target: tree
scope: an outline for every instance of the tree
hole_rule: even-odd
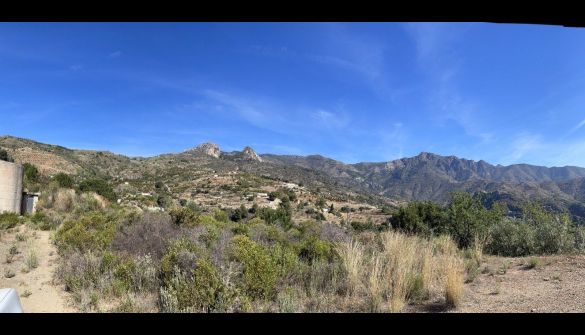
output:
[[[444,212],[442,208],[433,202],[427,201],[422,202],[412,202],[405,206],[399,208],[396,214],[390,219],[390,223],[393,228],[404,231],[408,233],[421,234],[426,236],[437,235],[448,232],[447,230]]]
[[[496,204],[489,210],[482,206],[479,196],[472,197],[470,194],[462,192],[455,192],[451,194],[451,201],[446,211],[446,216],[449,232],[461,248],[471,247],[477,238],[481,244],[485,243],[489,235],[489,229],[492,225],[500,222],[504,216],[504,212],[503,207]]]

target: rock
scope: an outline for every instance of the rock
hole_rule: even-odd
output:
[[[242,152],[245,159],[253,160],[257,161],[262,162],[262,161],[261,157],[251,148],[252,147],[246,146]]]
[[[200,152],[213,157],[218,158],[220,157],[221,152],[219,146],[216,144],[211,142],[207,142],[199,145],[193,149],[191,150],[195,151]]]

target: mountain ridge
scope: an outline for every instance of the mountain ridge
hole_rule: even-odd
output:
[[[169,153],[146,158],[129,157],[104,151],[77,150],[9,136],[0,137],[0,147],[5,148],[18,160],[31,162],[50,175],[59,171],[75,174],[85,174],[115,178],[138,178],[145,173],[165,178],[178,172],[189,174],[202,169],[212,171],[235,171],[270,178],[278,178],[332,190],[350,190],[388,199],[401,201],[428,200],[445,203],[451,191],[482,192],[486,193],[490,201],[507,200],[518,202],[529,200],[538,200],[550,203],[552,207],[562,210],[577,206],[579,211],[585,212],[582,207],[585,202],[585,168],[572,166],[558,167],[549,167],[526,164],[494,165],[483,160],[477,161],[453,156],[444,156],[424,151],[417,155],[384,162],[367,162],[348,164],[317,154],[305,156],[295,155],[258,154],[249,146],[240,151],[224,152],[215,144],[207,142],[179,153]]]

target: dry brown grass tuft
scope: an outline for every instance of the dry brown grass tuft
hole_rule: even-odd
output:
[[[364,261],[364,247],[358,242],[353,240],[348,243],[342,243],[339,248],[339,254],[347,274],[348,295],[351,296],[359,291],[361,284],[362,265]]]
[[[445,298],[447,305],[453,307],[457,307],[460,301],[463,294],[464,276],[464,269],[463,264],[461,260],[456,258],[451,257],[446,260],[444,265],[445,269],[445,274],[446,278],[445,283]]]

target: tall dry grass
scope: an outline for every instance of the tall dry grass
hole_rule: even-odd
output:
[[[457,307],[460,301],[463,294],[464,276],[464,268],[463,263],[460,259],[454,258],[448,258],[445,264],[445,271],[446,275],[445,286],[445,300],[448,305],[452,307]]]
[[[411,301],[423,301],[429,299],[433,296],[444,296],[450,306],[455,306],[461,300],[464,272],[463,260],[457,247],[449,236],[440,236],[436,238],[428,239],[416,236],[411,236],[393,231],[380,233],[381,248],[373,250],[371,254],[364,254],[365,247],[358,242],[354,241],[340,245],[339,250],[343,265],[346,271],[348,287],[348,297],[361,298],[367,303],[366,309],[372,312],[380,312],[384,311],[399,312]]]
[[[355,294],[360,288],[361,283],[362,267],[364,260],[364,247],[358,242],[353,240],[348,243],[342,243],[339,248],[338,252],[347,274],[347,291],[349,296]]]

